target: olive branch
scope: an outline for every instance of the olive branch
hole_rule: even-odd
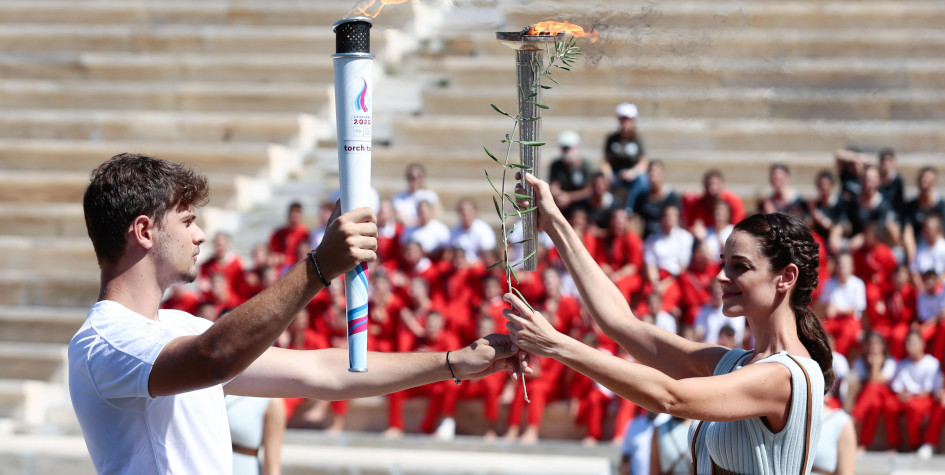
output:
[[[531,240],[525,239],[511,243],[508,241],[515,230],[515,223],[510,228],[507,222],[509,218],[516,217],[520,219],[526,214],[534,211],[537,207],[522,208],[516,200],[533,200],[531,196],[507,191],[506,186],[507,176],[510,171],[533,172],[530,166],[510,162],[513,145],[518,144],[529,147],[542,147],[546,142],[517,140],[512,137],[522,122],[539,120],[541,116],[524,118],[519,113],[513,116],[495,104],[490,104],[494,111],[512,120],[511,128],[501,141],[506,146],[504,160],[500,160],[486,146],[482,146],[487,156],[502,167],[500,184],[498,188],[485,168],[484,172],[487,180],[495,193],[492,197],[497,215],[500,221],[504,247],[502,258],[489,266],[487,271],[500,266],[504,266],[507,288],[514,293],[532,310],[535,310],[513,283],[520,283],[514,270],[537,252],[535,250],[514,263],[509,262],[509,253],[510,245],[521,245]],[[558,69],[570,72],[578,56],[583,54],[577,46],[577,41],[572,35],[561,39],[555,38],[553,45],[549,43],[545,50],[550,60],[538,76],[538,81],[527,91],[520,87],[519,93],[524,101],[544,110],[550,110],[548,106],[538,102],[539,89],[552,90],[552,86],[542,83],[545,78],[557,85],[562,85],[553,75],[553,71]],[[531,65],[533,75],[541,68],[540,59],[537,55]],[[525,386],[524,374],[521,374],[525,401],[530,403]]]

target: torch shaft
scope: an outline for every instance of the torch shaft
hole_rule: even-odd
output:
[[[518,97],[518,110],[521,117],[519,139],[523,141],[538,141],[541,134],[540,109],[536,105],[540,100],[540,76],[542,68],[542,61],[541,50],[522,49],[516,51],[516,72],[519,91]],[[524,263],[524,270],[533,271],[537,269],[537,257],[535,252],[537,248],[537,216],[534,211],[523,215],[524,251],[524,256],[528,256]],[[531,173],[537,175],[540,171],[540,147],[520,144],[520,163],[528,168]],[[532,188],[524,179],[524,173],[521,182],[527,195],[534,197],[534,192]]]

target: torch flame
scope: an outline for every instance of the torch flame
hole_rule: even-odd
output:
[[[385,6],[395,4],[410,3],[414,3],[418,0],[361,0],[352,10],[348,16],[366,16],[372,18],[376,18]]]
[[[562,22],[547,21],[536,24],[526,29],[525,35],[555,35],[562,32],[570,36],[589,38],[593,44],[600,38],[598,33],[594,28],[587,32],[580,26],[572,24],[566,21]]]

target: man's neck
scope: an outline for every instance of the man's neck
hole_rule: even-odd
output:
[[[143,264],[140,260],[136,265],[122,269],[110,269],[102,271],[99,301],[106,300],[114,301],[137,313],[151,319],[158,319],[157,314],[165,289],[153,277],[153,273],[146,272],[139,268]]]

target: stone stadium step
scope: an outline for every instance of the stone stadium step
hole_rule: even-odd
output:
[[[90,240],[86,237],[65,238],[57,237],[23,237],[0,235],[0,267],[10,270],[55,269],[66,271],[73,271],[96,270],[98,266],[93,247]]]
[[[48,307],[90,307],[99,293],[100,279],[97,267],[81,271],[63,271],[53,268],[37,270],[11,270],[0,267],[0,305],[13,306],[27,306],[34,305]]]
[[[657,154],[662,150],[685,149],[689,150],[778,151],[802,150],[827,152],[851,144],[858,144],[862,147],[878,149],[885,146],[892,146],[902,155],[917,153],[940,153],[945,147],[941,121],[834,121],[726,119],[640,119],[639,129],[648,149]],[[404,118],[393,125],[397,145],[430,147],[443,151],[459,150],[478,151],[484,144],[494,150],[501,149],[500,141],[510,130],[508,119],[498,116],[490,118],[484,117],[440,115]],[[614,119],[553,116],[542,119],[542,139],[552,144],[559,133],[567,129],[575,130],[584,138],[584,150],[601,150],[605,134],[614,129]]]
[[[32,342],[4,341],[0,348],[0,379],[22,379],[46,381],[56,377],[58,372],[65,362],[67,345],[60,343],[44,343]]]
[[[601,40],[595,42],[579,39],[577,44],[588,57],[593,59],[615,57],[684,57],[707,56],[720,59],[763,58],[775,61],[788,58],[858,57],[885,58],[896,61],[906,58],[937,58],[945,55],[945,35],[939,29],[860,29],[854,30],[832,29],[818,30],[802,29],[773,32],[769,29],[746,26],[707,31],[685,28],[642,28],[629,31],[604,31]],[[442,49],[438,53],[444,56],[465,56],[482,55],[491,56],[512,55],[510,49],[496,40],[494,31],[476,32],[445,32]]]
[[[105,141],[127,141],[134,140],[178,142],[263,142],[286,143],[298,132],[297,114],[288,113],[234,113],[155,111],[71,110],[54,110],[6,109],[0,112],[0,139],[55,139]]]
[[[615,8],[611,4],[591,5],[560,1],[523,5],[510,5],[504,9],[507,16],[506,24],[513,30],[544,20],[567,20],[576,24],[600,24],[614,28],[679,28],[713,30],[746,27],[799,30],[804,29],[859,29],[865,31],[873,29],[916,28],[938,28],[945,20],[945,13],[936,2],[863,1],[791,2],[689,1],[654,5],[628,4],[623,8]]]
[[[67,109],[174,111],[215,112],[287,112],[291,111],[315,113],[326,107],[329,101],[329,87],[317,84],[253,83],[169,82],[12,80],[0,82],[0,102],[12,109]]]
[[[282,0],[265,2],[236,2],[217,0],[196,2],[176,1],[159,2],[147,1],[78,1],[64,0],[54,1],[6,0],[0,3],[0,23],[27,23],[122,24],[143,25],[156,24],[215,25],[226,24],[303,26],[322,25],[329,30],[333,22],[348,15],[354,2],[330,1],[326,2],[303,2]],[[389,24],[401,23],[411,16],[411,8],[389,8],[384,11],[384,21]]]
[[[298,54],[238,54],[154,53],[117,52],[113,53],[54,53],[41,55],[0,54],[0,77],[8,79],[26,79],[116,81],[211,81],[223,83],[230,82],[283,82],[329,84],[333,83],[333,69],[331,58],[326,55]]]
[[[694,88],[642,88],[634,89],[562,87],[542,92],[541,102],[552,108],[543,115],[599,117],[613,117],[616,104],[623,101],[635,102],[642,117],[697,118],[731,118],[736,119],[759,118],[823,120],[936,120],[945,119],[945,93],[939,90],[914,89],[882,91],[754,88],[733,88],[702,90]],[[431,114],[470,115],[489,115],[497,117],[489,103],[515,104],[517,97],[513,87],[499,92],[494,88],[455,88],[427,89],[424,93],[424,112]]]
[[[81,204],[89,179],[88,172],[59,172],[6,170],[0,177],[0,202],[28,204],[77,203]],[[226,207],[234,202],[236,193],[235,175],[207,174],[211,190],[210,205]]]
[[[292,26],[200,25],[155,24],[146,26],[127,24],[0,24],[0,51],[10,54],[14,53],[31,54],[43,53],[94,52],[189,53],[218,54],[264,54],[276,51],[282,53],[331,55],[335,50],[335,35],[329,27],[309,26]],[[384,35],[373,35],[372,40],[372,49],[381,49],[385,41]]]
[[[4,341],[50,343],[68,343],[85,319],[89,308],[79,307],[73,308],[63,307],[21,306],[13,305],[0,305],[0,334]]]
[[[47,170],[89,172],[107,159],[119,153],[142,153],[190,165],[205,173],[242,173],[254,175],[268,165],[268,143],[241,142],[237,143],[202,142],[178,143],[139,140],[117,141],[55,140],[0,139],[0,168],[7,170]]]
[[[571,72],[557,71],[554,76],[567,88],[628,88],[679,87],[708,89],[737,87],[750,88],[810,88],[880,90],[911,88],[934,89],[945,87],[945,63],[931,59],[917,59],[894,61],[884,58],[825,58],[776,60],[754,59],[721,60],[704,57],[695,58],[620,57],[606,59],[595,65],[589,65],[581,59]],[[443,83],[452,87],[467,88],[491,86],[515,89],[514,54],[503,56],[453,57],[435,60],[421,59],[415,61],[417,70],[444,75]]]
[[[6,203],[0,202],[0,229],[4,236],[15,236],[31,238],[38,237],[83,237],[87,234],[81,202],[69,203]]]

